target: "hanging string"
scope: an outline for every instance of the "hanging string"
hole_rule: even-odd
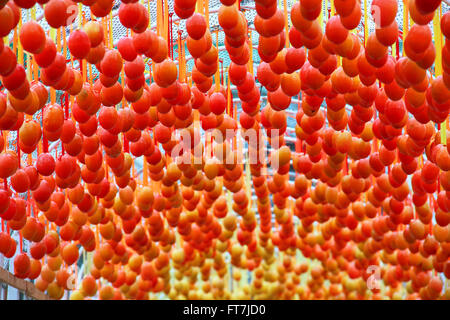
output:
[[[168,4],[168,0],[162,0],[163,4],[163,38],[167,40],[168,40],[168,27],[169,19]],[[169,46],[168,49],[170,49]]]
[[[157,35],[160,36],[162,35],[163,22],[162,21],[162,1],[164,0],[157,0]]]
[[[16,148],[19,161],[18,162],[18,168],[21,168],[21,150],[19,146],[19,128],[16,132],[17,136],[16,137]]]
[[[289,22],[287,4],[287,0],[283,0],[284,13],[285,23],[285,47],[288,48],[290,47],[289,36]]]
[[[42,142],[43,152],[46,153],[48,152],[48,141],[44,133],[42,140]],[[44,120],[45,106],[44,106],[41,111],[41,118],[42,124]]]
[[[214,79],[215,83],[215,91],[218,92],[220,91],[220,72],[219,68],[217,68]],[[219,45],[218,30],[215,31],[216,37],[216,49],[218,53],[219,51]],[[217,63],[218,65],[219,63],[219,56],[218,54]]]
[[[23,253],[23,237],[22,232],[19,232],[19,239],[20,249],[20,253]]]
[[[207,26],[208,25],[210,25],[209,20],[209,0],[203,0],[204,2],[204,13]],[[197,1],[202,1],[200,0],[199,0]]]
[[[172,30],[173,12],[169,13],[168,21],[168,49],[170,57],[173,61],[174,56],[173,47],[173,39]]]
[[[434,16],[433,21],[434,41],[436,50],[435,67],[435,77],[442,76],[443,70],[442,54],[443,42],[443,35],[441,29],[442,5],[440,6]],[[446,129],[446,125],[445,121],[441,124],[437,124],[440,131],[441,137],[441,143],[445,145],[447,144]],[[446,121],[448,122],[448,116]]]
[[[178,31],[178,41],[179,57],[179,65],[180,81],[182,82],[186,82],[186,64],[184,50],[184,42],[182,38],[181,37],[182,33],[179,29]]]
[[[221,70],[220,73],[220,82],[223,86],[224,82],[224,74],[223,59],[219,59],[220,65],[221,66],[220,69]]]

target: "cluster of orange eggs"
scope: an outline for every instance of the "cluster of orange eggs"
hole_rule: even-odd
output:
[[[113,0],[0,0],[0,131],[0,219],[0,255],[13,260],[15,276],[34,281],[37,288],[60,300],[68,289],[73,299],[148,299],[161,292],[171,298],[352,299],[449,299],[450,257],[450,148],[447,142],[450,106],[450,13],[442,13],[441,0],[412,0],[404,2],[413,26],[399,30],[398,18],[399,4],[394,0],[372,0],[370,12],[360,0],[301,0],[283,8],[274,0],[255,0],[255,7],[242,9],[237,0],[222,0],[217,13],[219,31],[211,30],[207,0],[174,0],[173,11],[185,24],[186,38],[177,40],[178,62],[170,52],[175,44],[162,30],[168,23],[158,16],[156,33],[151,27],[147,1],[121,0],[116,20],[129,31],[122,39],[111,39]],[[58,34],[57,40],[36,21],[22,22],[24,10],[34,11],[37,5],[43,6],[43,18]],[[214,31],[223,34],[224,47],[230,62],[221,82],[218,36],[214,42]],[[73,30],[69,8],[90,10],[92,18]],[[363,14],[374,19],[375,31],[358,33]],[[288,146],[288,117],[295,118],[295,151]],[[372,287],[372,267],[378,267],[381,286]],[[249,155],[256,155],[256,159],[242,161],[243,142]],[[186,67],[185,46],[194,62],[191,70]],[[245,10],[256,10],[254,21],[247,21]],[[136,172],[135,160],[142,159],[144,172]],[[80,272],[82,281],[73,287],[71,278]],[[59,42],[70,28],[66,49]],[[221,142],[211,136],[233,133]],[[67,99],[58,105],[55,91]],[[237,112],[233,98],[238,98],[242,112]],[[323,5],[330,3],[330,15],[324,14]],[[270,155],[259,153],[270,146]],[[257,33],[255,48],[251,32]],[[253,277],[244,281],[248,270]],[[85,269],[77,270],[81,260]]]

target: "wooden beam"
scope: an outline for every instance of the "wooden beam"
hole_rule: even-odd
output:
[[[23,292],[28,296],[36,300],[51,300],[51,298],[41,291],[35,287],[36,286],[32,283],[23,279],[18,278],[8,271],[0,267],[0,282],[6,283],[6,284],[15,288]]]

